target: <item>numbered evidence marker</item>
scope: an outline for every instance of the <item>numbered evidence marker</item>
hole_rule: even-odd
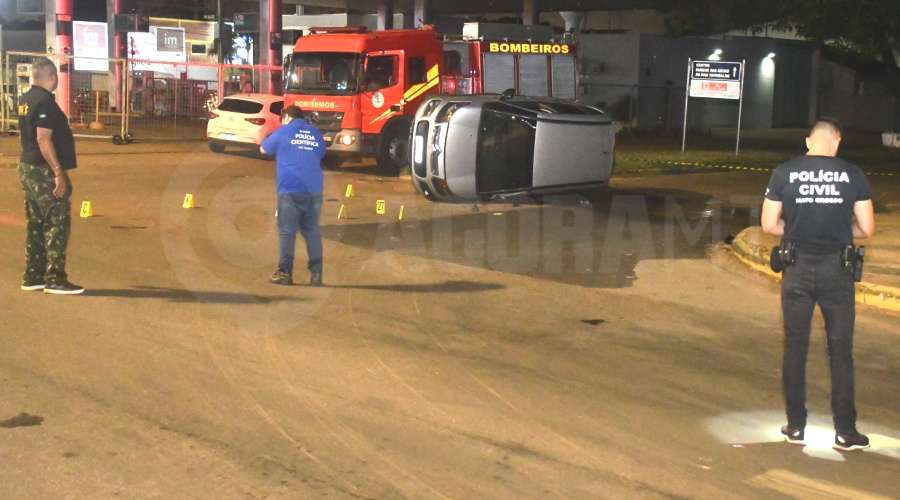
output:
[[[386,212],[385,200],[377,200],[376,203],[376,214],[380,215],[384,215]]]
[[[403,219],[404,207],[405,206],[401,205],[399,214],[398,219],[398,220],[402,220]]]
[[[346,219],[348,218],[346,210],[344,205],[341,205],[341,207],[337,218],[340,219]]]
[[[89,201],[83,201],[82,205],[81,206],[80,217],[90,217],[93,215],[92,211],[91,202]]]
[[[184,200],[183,204],[183,208],[194,208],[194,202],[193,195],[191,194],[186,194]]]
[[[352,185],[348,183],[345,193],[345,197],[349,198],[355,196],[355,191]]]

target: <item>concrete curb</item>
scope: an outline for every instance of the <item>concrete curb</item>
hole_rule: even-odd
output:
[[[774,273],[769,266],[771,248],[761,245],[749,243],[746,237],[749,232],[759,232],[759,227],[753,227],[742,230],[735,238],[731,245],[732,252],[743,262],[750,267],[779,281],[781,280],[781,273]],[[900,288],[885,286],[860,281],[856,285],[856,301],[867,306],[900,313]]]

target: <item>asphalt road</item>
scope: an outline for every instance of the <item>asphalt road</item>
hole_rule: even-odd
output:
[[[20,291],[24,221],[15,167],[16,138],[0,138],[0,303],[0,421],[0,498],[243,498],[490,499],[557,498],[900,498],[900,400],[896,316],[860,307],[856,335],[857,399],[861,430],[872,437],[872,449],[845,455],[830,449],[829,382],[821,318],[816,319],[809,366],[810,445],[803,449],[779,441],[778,428],[784,423],[780,384],[781,335],[777,284],[741,265],[722,240],[753,222],[767,174],[753,172],[618,179],[604,192],[547,199],[544,204],[434,205],[415,195],[407,179],[378,179],[367,166],[326,173],[326,202],[322,217],[326,265],[323,288],[277,287],[266,282],[277,260],[273,163],[243,154],[215,155],[197,143],[110,145],[79,141],[81,167],[73,174],[75,208],[90,200],[93,216],[74,220],[68,267],[71,280],[88,288],[83,296],[62,297]],[[294,281],[305,283],[302,242]],[[183,209],[185,194],[192,194],[196,207]],[[376,200],[385,200],[386,214],[376,215]],[[349,183],[357,196],[344,198]]]

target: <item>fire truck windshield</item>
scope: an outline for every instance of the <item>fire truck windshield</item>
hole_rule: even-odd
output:
[[[350,95],[358,93],[359,87],[359,67],[360,55],[355,53],[329,52],[312,52],[308,53],[294,53],[286,70],[285,93],[324,95]]]

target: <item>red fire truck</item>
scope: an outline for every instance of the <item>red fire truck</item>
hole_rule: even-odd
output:
[[[310,121],[322,131],[327,143],[326,168],[336,168],[347,158],[375,157],[382,173],[396,175],[408,161],[408,148],[412,119],[419,106],[427,96],[439,92],[455,94],[501,93],[511,88],[522,95],[576,98],[577,67],[574,44],[555,41],[549,27],[529,27],[518,25],[490,25],[471,23],[464,28],[462,40],[440,41],[432,27],[409,30],[369,31],[365,28],[312,28],[309,35],[300,37],[285,64],[285,105],[296,105],[306,111]],[[496,41],[484,40],[489,35]]]

